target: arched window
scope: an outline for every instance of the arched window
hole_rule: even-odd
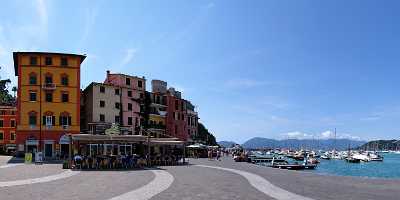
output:
[[[44,116],[42,116],[42,124],[48,126],[55,126],[55,118],[54,113],[50,111],[46,111],[44,114]]]
[[[66,86],[68,86],[69,82],[68,75],[64,73],[64,74],[61,75],[61,85]]]
[[[37,83],[37,74],[35,72],[31,72],[29,75],[29,84],[32,85],[36,85]]]
[[[68,112],[64,111],[65,112],[60,113],[59,120],[60,125],[64,127],[71,126],[71,122],[72,120],[70,114]]]

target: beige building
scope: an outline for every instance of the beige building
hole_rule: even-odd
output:
[[[122,109],[121,102],[121,88],[106,84],[92,82],[83,92],[82,96],[83,100],[82,119],[82,131],[91,133],[98,134],[104,133],[104,129],[109,128],[113,123],[120,124],[121,120],[121,113]]]

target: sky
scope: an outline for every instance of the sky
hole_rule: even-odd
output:
[[[0,54],[1,78],[9,78],[15,83],[12,55],[12,51],[45,51],[86,54],[87,58],[83,63],[81,71],[82,89],[92,82],[103,82],[107,70],[146,77],[148,89],[153,78],[167,81],[168,85],[182,91],[184,97],[196,105],[201,121],[219,140],[227,140],[241,143],[255,136],[278,139],[293,138],[333,138],[333,130],[337,128],[337,137],[367,140],[400,138],[400,11],[400,2],[395,0],[380,1],[360,0],[314,1],[300,0],[293,1],[275,0],[233,1],[229,0],[133,1],[124,0],[112,1],[11,0],[0,2]]]

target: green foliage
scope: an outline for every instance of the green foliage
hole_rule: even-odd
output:
[[[0,104],[11,104],[15,101],[14,97],[10,94],[9,93],[7,89],[7,85],[11,83],[10,79],[1,79],[1,76],[0,79]]]
[[[196,138],[192,138],[196,141],[201,140],[199,141],[203,141],[206,145],[217,145],[216,139],[214,135],[208,131],[202,123],[198,123],[198,133]]]

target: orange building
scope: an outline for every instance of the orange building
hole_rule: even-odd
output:
[[[16,142],[16,112],[16,108],[15,106],[5,105],[0,105],[0,152],[5,152],[9,153],[15,150],[16,148],[15,142]]]
[[[50,157],[67,155],[69,150],[69,143],[64,136],[66,134],[80,133],[80,70],[81,64],[87,56],[83,55],[59,53],[37,52],[13,52],[15,74],[18,78],[18,90],[17,107],[18,111],[17,120],[17,150],[26,152],[35,151],[42,151],[45,157]]]

